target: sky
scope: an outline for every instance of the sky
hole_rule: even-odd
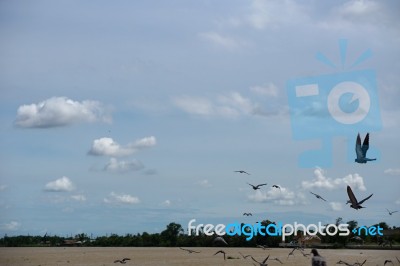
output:
[[[43,234],[67,236],[82,233],[96,235],[161,232],[172,221],[185,227],[192,218],[201,223],[255,222],[266,219],[288,223],[334,223],[339,216],[345,221],[357,220],[360,225],[371,225],[383,221],[392,226],[400,226],[400,212],[389,215],[387,210],[400,210],[400,162],[398,151],[400,104],[400,3],[396,1],[290,1],[113,1],[17,1],[5,0],[0,2],[0,161],[0,235],[39,235]],[[327,134],[333,150],[320,157],[330,161],[330,165],[320,165],[317,160],[307,167],[298,163],[302,153],[320,148],[322,136],[310,139],[295,139],[296,133],[304,131],[291,125],[294,112],[289,100],[288,81],[308,77],[320,77],[367,69],[374,70],[377,94],[373,98],[379,105],[379,117],[373,121],[381,127],[371,127],[369,156],[378,160],[362,164],[355,163],[354,144],[358,130],[363,139],[369,127],[351,128],[351,135],[330,134],[323,122],[330,118],[319,108],[326,108],[326,101],[307,103],[312,111],[298,110],[304,117],[319,117],[322,124],[311,124],[306,130]],[[360,211],[346,206],[348,184],[359,200],[373,194]],[[355,67],[349,66],[367,50],[372,55]],[[338,67],[332,67],[315,57],[319,52]],[[248,184],[268,183],[255,192]],[[340,43],[347,42],[345,58],[340,52]],[[321,194],[328,202],[315,198],[310,192]],[[252,212],[254,216],[244,217],[242,212]],[[250,175],[233,172],[245,169]]]

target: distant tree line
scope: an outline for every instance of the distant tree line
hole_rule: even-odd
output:
[[[59,246],[66,245],[85,246],[108,247],[208,247],[215,246],[214,240],[214,236],[207,236],[201,229],[198,235],[191,235],[185,234],[182,226],[178,223],[172,222],[160,233],[151,234],[144,232],[141,234],[127,234],[122,236],[115,234],[104,236],[100,236],[93,239],[85,233],[78,234],[73,237],[61,237],[56,235],[50,236],[47,235],[43,236],[5,236],[0,239],[0,246],[7,247],[38,246]],[[257,235],[248,241],[245,235],[237,235],[231,236],[225,235],[224,239],[228,242],[230,247],[253,247],[260,245],[271,247],[278,247],[282,241],[280,236],[267,236]],[[384,222],[372,226],[380,226],[386,232],[392,232],[388,236],[380,237],[368,235],[369,236],[360,236],[363,244],[376,244],[389,243],[390,245],[400,243],[400,228],[394,226],[391,228]],[[323,235],[317,234],[321,240],[321,244],[330,244],[334,247],[342,247],[352,243],[354,235],[352,233],[348,236],[339,236],[339,234],[331,236],[327,234]],[[287,238],[286,242],[296,243],[299,237],[303,235],[302,231],[298,231],[296,236],[292,235]],[[348,222],[350,231],[358,226],[358,222],[353,220]],[[265,220],[260,223],[264,226],[276,223],[268,220]],[[335,222],[336,225],[343,223],[342,218],[338,217]]]

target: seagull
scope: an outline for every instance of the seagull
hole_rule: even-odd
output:
[[[228,244],[225,240],[225,239],[219,236],[217,237],[213,240],[214,244],[216,242],[224,243],[222,244],[228,245]]]
[[[252,216],[252,213],[243,213],[243,216]]]
[[[249,173],[243,170],[236,170],[238,171],[233,171],[238,173],[250,175]]]
[[[311,194],[315,195],[315,197],[324,201],[328,201],[326,200],[319,195],[314,193],[310,191]]]
[[[269,260],[275,260],[281,263],[282,264],[284,263],[278,258],[272,258]]]
[[[395,213],[399,211],[389,211],[387,208],[386,210],[388,211],[389,215],[393,215],[391,214]]]
[[[179,246],[180,249],[188,252],[189,254],[194,253],[200,253],[200,251],[196,251],[188,249],[187,249],[180,247]]]
[[[356,209],[366,208],[360,205],[367,200],[372,197],[373,194],[364,199],[359,202],[357,200],[355,196],[350,187],[351,186],[347,186],[347,192],[350,200],[346,203],[351,203],[350,207]]]
[[[239,253],[243,258],[244,259],[248,259],[246,258],[251,257],[251,255],[243,255],[240,251]]]
[[[281,190],[281,187],[278,185],[272,185],[272,187],[277,188]]]
[[[262,263],[254,259],[255,258],[251,256],[252,260],[258,263],[259,265],[260,266],[268,266],[268,264],[266,264],[267,259],[268,261],[269,256],[269,254],[264,260]]]
[[[372,159],[366,158],[366,154],[369,148],[369,132],[365,137],[362,146],[361,145],[361,138],[359,133],[358,133],[356,141],[356,145],[355,148],[357,159],[356,157],[355,162],[360,163],[367,163],[367,161],[372,161],[376,160],[376,158]]]
[[[365,261],[361,263],[356,262],[356,264],[355,262],[353,266],[363,266],[367,260],[363,260]]]
[[[386,263],[391,263],[393,266],[393,262],[390,260],[385,260],[384,265],[388,264]]]
[[[117,263],[118,262],[122,264],[126,264],[126,261],[131,259],[129,258],[124,258],[121,260],[115,260],[114,263]]]
[[[288,257],[288,259],[290,255],[294,256],[294,252],[296,249],[296,247],[294,248],[293,249],[290,253],[289,251]]]
[[[224,257],[224,260],[226,260],[226,255],[225,251],[221,250],[217,251],[214,255],[215,256],[217,254],[222,253]]]
[[[267,185],[267,183],[263,184],[259,184],[255,186],[249,183],[246,183],[251,186],[252,186],[253,190],[257,190],[260,189],[261,186]]]

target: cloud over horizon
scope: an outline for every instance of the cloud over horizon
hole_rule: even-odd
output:
[[[74,186],[69,178],[65,176],[62,177],[54,181],[52,181],[46,184],[44,190],[50,192],[68,192],[73,190],[74,188]]]
[[[155,146],[156,144],[156,139],[153,135],[149,137],[146,137],[135,141],[124,146],[122,146],[116,142],[112,138],[104,137],[99,139],[95,139],[88,153],[89,155],[102,156],[122,157],[131,155],[136,152],[143,149]]]
[[[111,122],[111,116],[101,102],[90,100],[86,100],[81,102],[72,100],[66,97],[53,97],[36,104],[22,105],[18,108],[14,126],[25,128],[44,128],[61,127],[83,122],[95,122],[99,121],[108,123]]]
[[[333,179],[325,176],[326,172],[321,168],[317,167],[314,171],[315,178],[310,181],[302,181],[301,184],[302,188],[306,189],[319,188],[331,190],[337,189],[344,188],[348,185],[352,187],[353,189],[357,189],[363,191],[367,190],[364,183],[363,177],[356,173],[354,174],[350,174],[342,178]]]

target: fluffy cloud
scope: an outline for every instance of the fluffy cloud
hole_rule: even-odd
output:
[[[125,173],[123,172],[135,171],[140,170],[144,168],[144,165],[139,161],[134,159],[130,161],[119,161],[115,158],[110,158],[110,161],[105,165],[104,170],[107,171]]]
[[[45,187],[45,191],[54,192],[64,192],[71,191],[75,188],[74,187],[72,183],[68,177],[64,176],[54,181],[52,181],[46,184]]]
[[[140,203],[140,201],[138,197],[135,197],[128,194],[118,194],[114,192],[110,192],[110,197],[106,198],[104,198],[104,202],[107,203],[114,203],[131,204],[136,204]]]
[[[2,230],[9,231],[14,231],[18,230],[21,225],[19,222],[15,221],[11,221],[10,223],[6,223],[1,225],[0,227]]]
[[[395,176],[399,176],[400,174],[400,169],[396,168],[397,169],[388,168],[390,169],[387,169],[383,172],[386,174]]]
[[[332,190],[346,187],[348,185],[354,189],[358,189],[362,191],[366,190],[363,179],[360,175],[356,173],[354,174],[350,174],[342,178],[333,179],[325,176],[325,171],[319,167],[314,170],[315,179],[311,181],[302,181],[302,186],[304,189],[319,188],[327,189]]]
[[[250,87],[250,91],[256,94],[263,96],[273,97],[277,97],[278,95],[278,90],[277,86],[272,83],[271,83],[260,86],[256,86]]]
[[[301,193],[296,193],[287,188],[281,186],[281,189],[274,188],[270,187],[268,191],[266,191],[256,190],[254,194],[248,196],[249,200],[253,201],[254,202],[273,202],[274,204],[283,205],[287,205],[291,206],[294,205],[305,204],[305,196]]]
[[[65,97],[53,97],[41,102],[28,105],[23,105],[18,108],[15,123],[16,126],[27,128],[47,128],[65,126],[76,123],[83,122],[93,122],[100,121],[109,122],[111,121],[111,117],[102,104],[97,101],[88,100],[80,102],[69,99]]]
[[[91,148],[88,153],[91,155],[104,156],[110,156],[117,157],[128,156],[134,153],[139,150],[154,146],[156,145],[156,139],[153,135],[149,137],[143,138],[136,141],[128,144],[125,146],[120,145],[111,138],[106,137],[94,140]]]

